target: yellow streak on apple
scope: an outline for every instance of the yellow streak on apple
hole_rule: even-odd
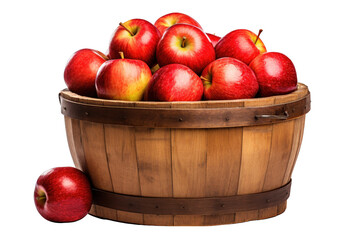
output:
[[[251,35],[251,39],[254,43],[257,48],[259,49],[260,53],[262,53],[266,52],[266,48],[265,48],[263,43],[259,36],[260,36],[260,35],[263,30],[261,29],[260,28],[258,35],[252,34]]]
[[[177,23],[177,19],[175,17],[171,17],[171,18],[165,20],[165,26],[168,27],[169,27]]]
[[[133,101],[138,101],[142,99],[145,89],[149,81],[149,78],[143,73],[141,73],[140,77],[140,81],[135,82],[128,85],[125,95],[128,96],[128,100]]]

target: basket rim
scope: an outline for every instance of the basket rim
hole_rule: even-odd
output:
[[[84,97],[74,94],[67,90],[60,92],[59,97],[61,108],[61,113],[66,117],[81,120],[107,124],[117,124],[127,126],[158,128],[221,128],[262,125],[280,122],[300,117],[310,111],[310,93],[305,85],[301,84],[297,90],[289,94],[264,98],[260,98],[254,101],[250,99],[230,101],[223,101],[217,104],[210,101],[206,103],[200,102],[190,105],[186,103],[166,103],[167,105],[158,106],[158,102],[148,102],[145,105],[141,102],[132,102],[117,101],[108,105],[108,100],[97,99]]]
[[[280,102],[281,103],[289,102],[303,97],[309,93],[308,86],[302,83],[298,83],[297,90],[287,94],[281,95],[277,95],[268,97],[254,98],[245,99],[225,100],[212,100],[190,101],[173,101],[169,102],[151,101],[136,101],[114,100],[104,99],[92,97],[83,96],[70,91],[66,88],[60,91],[59,96],[60,101],[60,97],[75,102],[90,104],[94,105],[109,106],[115,107],[117,106],[121,107],[140,108],[214,108],[227,106],[228,107],[237,107],[266,106],[275,105]]]

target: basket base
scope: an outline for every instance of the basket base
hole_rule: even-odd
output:
[[[287,200],[275,206],[257,210],[239,212],[231,214],[215,215],[162,215],[148,214],[136,213],[121,211],[93,204],[89,214],[98,218],[128,223],[144,225],[169,226],[205,226],[218,225],[231,224],[264,219],[271,218],[281,214],[286,210]]]

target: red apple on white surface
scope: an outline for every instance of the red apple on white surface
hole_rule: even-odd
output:
[[[120,58],[119,52],[123,52],[126,58],[132,59],[136,59],[141,60],[147,63],[150,68],[156,63],[155,55],[157,44],[161,37],[161,35],[157,28],[154,25],[147,21],[142,19],[133,19],[124,23],[120,23],[113,36],[110,43],[109,50],[109,55],[111,59],[116,59]]]
[[[207,33],[206,33],[210,40],[214,48],[218,42],[221,38],[220,37],[213,34]]]
[[[150,69],[146,63],[140,60],[132,59],[114,59],[106,62],[101,66],[98,72],[95,82],[96,90],[99,98],[111,99],[116,100],[120,100],[137,101],[142,99],[145,90],[151,78],[152,74]]]
[[[99,51],[91,49],[81,49],[74,53],[73,56],[69,60],[65,68],[64,75],[64,79],[67,86],[69,90],[80,95],[92,97],[96,97],[95,80],[97,72],[100,67],[108,58],[104,54]]]
[[[232,57],[237,59],[249,65],[252,60],[258,55],[262,53],[266,52],[266,48],[259,36],[262,31],[260,29],[258,36],[252,32],[248,30],[243,29],[239,29],[231,32],[227,34],[222,38],[218,42],[215,47],[216,54],[216,58],[227,57]]]
[[[186,65],[196,73],[201,74],[202,70],[211,62],[215,59],[215,52],[213,47],[209,39],[203,31],[197,27],[187,24],[177,24],[167,29],[167,30],[159,42],[156,53],[157,60],[160,67],[170,64],[175,63]]]
[[[72,222],[80,219],[87,215],[91,207],[92,199],[91,187],[88,179],[84,173],[77,169],[72,167],[57,167],[44,172],[37,180],[34,192],[34,199],[36,207],[41,216],[50,221],[57,222]]]
[[[204,95],[205,99],[210,100],[222,100],[241,99],[250,98],[254,97],[257,93],[259,88],[257,80],[255,75],[253,71],[244,63],[236,59],[228,57],[224,57],[216,60],[209,64],[203,71],[200,78],[202,79],[204,87]]]
[[[170,64],[163,67],[156,71],[152,77],[145,94],[144,99],[148,101],[197,101],[202,99],[203,91],[203,85],[201,79],[189,68],[183,65],[179,64]]]
[[[287,56],[281,53],[275,52],[267,52],[258,56],[251,62],[249,66],[254,72],[257,78],[259,85],[259,95],[262,97],[286,94],[291,92],[297,89],[297,76],[294,64]]]
[[[200,28],[201,29],[202,29],[200,25],[196,20],[185,14],[181,13],[173,12],[175,13],[170,13],[163,16],[156,20],[155,25],[162,35],[166,30],[166,29],[172,26],[173,25],[181,23],[189,24]]]

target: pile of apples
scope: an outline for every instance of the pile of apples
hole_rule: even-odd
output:
[[[112,36],[107,54],[91,49],[81,49],[72,56],[65,69],[64,76],[65,82],[69,90],[83,96],[95,97],[116,100],[141,101],[185,101],[241,99],[257,97],[264,97],[289,93],[297,89],[297,78],[294,65],[290,59],[282,53],[274,52],[267,52],[265,45],[259,37],[261,29],[257,35],[248,30],[240,29],[232,31],[221,38],[212,34],[204,32],[199,23],[189,16],[181,13],[170,13],[159,18],[154,24],[142,19],[133,19],[119,25]]]

